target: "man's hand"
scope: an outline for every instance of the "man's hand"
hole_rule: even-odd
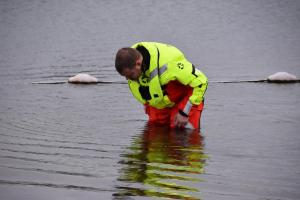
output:
[[[179,113],[177,113],[174,119],[174,125],[177,127],[185,127],[185,126],[188,122],[188,117],[186,117],[182,115]]]

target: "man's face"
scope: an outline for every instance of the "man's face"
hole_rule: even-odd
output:
[[[141,62],[142,64],[141,60],[137,60],[136,64],[132,69],[126,68],[124,68],[121,74],[123,76],[128,80],[129,78],[129,80],[138,81],[138,80],[142,73],[141,66]]]

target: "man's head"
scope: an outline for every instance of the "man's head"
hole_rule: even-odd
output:
[[[116,55],[115,63],[115,67],[119,74],[125,77],[127,78],[125,79],[135,80],[136,82],[140,76],[142,72],[142,63],[143,59],[141,54],[140,53],[140,52],[133,48],[126,47],[124,48],[119,49]]]

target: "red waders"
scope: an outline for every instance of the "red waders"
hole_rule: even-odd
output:
[[[171,128],[175,128],[174,121],[174,119],[179,109],[183,111],[185,106],[188,101],[189,101],[189,97],[192,95],[193,89],[192,87],[183,85],[180,82],[176,81],[170,81],[163,89],[168,96],[171,101],[175,103],[174,107],[168,108],[158,109],[151,106],[147,104],[145,106],[145,111],[147,115],[148,113],[149,118],[149,122],[161,125],[170,125]],[[199,105],[193,105],[190,111],[189,116],[189,120],[190,125],[192,125],[194,129],[199,129],[200,127],[200,120],[202,111],[204,106],[203,102]]]

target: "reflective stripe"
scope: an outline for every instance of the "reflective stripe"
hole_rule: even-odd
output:
[[[159,75],[162,75],[167,69],[167,65],[166,64],[162,66],[159,70]]]
[[[158,76],[158,71],[156,67],[150,74],[149,81],[150,82],[157,74]]]
[[[160,75],[164,73],[167,69],[167,65],[166,64],[164,65],[160,68],[156,68],[150,73],[149,82],[157,75],[159,74]]]
[[[188,101],[184,108],[183,112],[187,114],[188,115],[193,105],[192,104],[190,101]]]

